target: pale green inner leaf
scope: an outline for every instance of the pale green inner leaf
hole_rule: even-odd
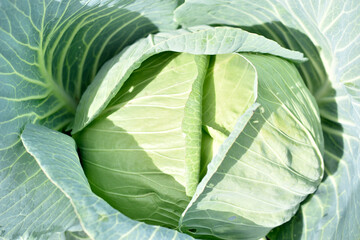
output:
[[[113,206],[131,218],[154,224],[172,227],[176,226],[180,215],[187,205],[199,181],[201,129],[201,95],[202,84],[207,66],[207,57],[184,54],[164,53],[155,56],[144,62],[140,68],[134,72],[101,116],[79,134],[76,138],[79,145],[84,170],[94,191],[105,199]]]

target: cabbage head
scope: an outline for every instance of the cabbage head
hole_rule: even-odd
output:
[[[168,33],[168,41],[161,35],[155,35],[134,44],[114,58],[100,72],[94,83],[109,84],[116,79],[116,93],[82,130],[75,124],[75,137],[84,171],[93,191],[116,209],[132,219],[179,230],[201,238],[236,238],[242,235],[258,239],[265,235],[274,227],[286,222],[294,215],[302,201],[318,187],[323,175],[323,141],[318,108],[296,68],[287,57],[297,53],[286,51],[281,56],[272,55],[277,51],[285,51],[265,38],[236,29],[220,27],[216,28],[203,27],[186,32],[182,30]],[[146,42],[160,40],[162,44],[186,35],[186,46],[191,38],[196,38],[195,49],[186,49],[176,52],[170,47],[160,51],[150,50],[151,54],[140,53],[138,63],[139,67],[122,77],[120,72],[135,49],[141,49]],[[234,36],[241,35],[262,42],[253,53],[232,51],[228,47],[234,47]],[[207,48],[224,41],[223,49],[214,50],[213,54],[206,54]],[[265,54],[264,44],[273,44],[274,49]]]

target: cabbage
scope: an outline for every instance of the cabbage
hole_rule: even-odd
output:
[[[185,1],[165,0],[69,0],[55,1],[3,0],[0,4],[0,134],[0,239],[260,239],[359,239],[359,121],[359,32],[358,20],[360,6],[356,0],[321,2],[290,0],[281,2],[264,0],[189,0]]]

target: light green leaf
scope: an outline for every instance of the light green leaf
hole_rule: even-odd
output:
[[[254,69],[245,71],[250,79],[254,79],[254,75],[258,77],[258,89],[256,102],[261,106],[244,114],[238,121],[233,131],[227,124],[234,121],[234,117],[223,112],[222,108],[214,108],[215,121],[209,123],[224,127],[209,131],[209,135],[216,141],[221,132],[225,137],[229,131],[230,135],[225,141],[209,165],[207,173],[198,188],[192,200],[187,209],[183,214],[179,227],[182,231],[195,236],[205,238],[214,236],[220,239],[258,239],[265,236],[271,229],[282,224],[291,218],[307,195],[313,193],[320,182],[323,175],[322,146],[323,142],[319,115],[314,99],[303,83],[295,67],[285,60],[273,56],[249,54],[243,54],[237,56],[239,60],[243,57]],[[223,88],[223,84],[214,85],[216,94],[223,94],[223,96],[208,99],[210,105],[218,105],[218,100],[230,96],[229,91],[219,91],[215,88]],[[227,60],[235,58],[230,55],[215,59],[214,68],[223,67],[223,57]],[[236,67],[232,66],[224,69],[226,75],[235,76]],[[246,96],[247,88],[252,91],[255,79],[246,88],[239,90],[238,94]],[[250,92],[245,105],[251,104],[255,100],[254,94]],[[236,99],[229,104],[234,109],[242,99]],[[244,65],[240,60],[233,63]]]
[[[143,61],[153,55],[166,51],[182,52],[186,53],[210,55],[221,54],[236,52],[250,52],[267,53],[286,58],[295,61],[304,61],[302,54],[282,48],[274,42],[262,37],[242,30],[225,27],[213,28],[202,26],[203,27],[192,28],[188,30],[183,29],[171,32],[151,35],[145,39],[140,40],[123,51],[104,65],[99,72],[94,81],[88,88],[84,94],[79,104],[76,115],[74,124],[73,133],[80,131],[98,116],[116,94],[133,71],[138,68]]]
[[[206,72],[209,57],[188,54],[164,53],[156,55],[144,62],[140,68],[134,72],[110,104],[98,118],[75,137],[79,147],[83,168],[94,192],[109,202],[112,206],[133,219],[147,222],[152,224],[176,228],[181,214],[189,202],[199,182],[201,138],[201,109],[202,87]]]
[[[247,109],[254,103],[257,97],[257,75],[256,70],[246,58],[237,54],[221,54],[223,55],[212,56],[209,69],[208,70],[204,85],[203,110],[202,123],[205,131],[203,135],[202,150],[201,176],[205,176],[207,166],[216,154],[219,147],[231,133],[239,117],[244,114]]]
[[[25,238],[47,238],[55,232],[63,232],[73,225],[77,225],[78,221],[68,199],[48,180],[34,160],[25,150],[19,137],[25,123],[38,123],[60,131],[72,121],[78,100],[86,87],[92,80],[100,66],[123,48],[136,40],[160,29],[167,30],[177,28],[172,19],[172,13],[176,5],[176,1],[166,1],[158,0],[149,2],[144,0],[129,1],[73,0],[54,1],[50,0],[0,0],[0,175],[0,238],[10,239]]]
[[[356,0],[334,1],[289,0],[279,1],[261,0],[257,1],[245,0],[240,1],[232,0],[187,0],[185,4],[176,10],[176,19],[182,24],[187,27],[200,24],[228,25],[240,27],[249,31],[257,33],[276,41],[281,45],[290,49],[303,52],[310,61],[296,65],[307,86],[314,95],[319,106],[325,143],[325,176],[316,193],[305,202],[291,222],[275,230],[270,237],[274,239],[342,239],[360,239],[360,165],[360,129],[359,125],[360,119],[360,29],[359,25],[360,15],[360,2]]]
[[[76,146],[74,140],[68,136],[39,125],[27,124],[21,136],[22,141],[26,149],[35,159],[43,171],[53,184],[63,192],[70,200],[84,230],[91,239],[107,240],[116,239],[129,239],[134,240],[139,239],[192,239],[190,237],[169,229],[149,225],[129,219],[114,209],[101,198],[93,193],[83,172],[76,150]]]

